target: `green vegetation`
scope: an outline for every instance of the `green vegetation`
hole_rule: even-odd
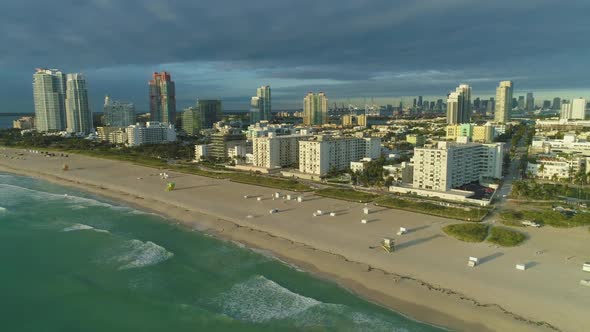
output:
[[[492,227],[489,238],[488,237],[487,242],[493,243],[505,247],[512,247],[520,245],[526,238],[526,235],[520,232],[504,227]]]
[[[268,176],[253,175],[246,173],[231,173],[227,175],[231,181],[235,182],[255,185],[274,188],[293,191],[297,191],[302,192],[311,190],[311,188],[301,183],[294,179],[284,179],[268,177]]]
[[[509,210],[500,214],[503,223],[511,226],[524,220],[534,221],[534,222],[559,228],[567,228],[590,225],[590,213],[578,213],[572,216],[559,212],[546,209],[541,209],[537,210],[520,210],[522,211]]]
[[[571,186],[568,184],[560,184],[556,183],[552,184],[547,183],[543,184],[532,181],[514,181],[511,194],[511,197],[516,198],[539,200],[558,200],[559,196],[573,198],[586,199],[590,199],[590,189],[576,186]],[[579,176],[576,174],[572,174],[573,178],[572,181],[578,183],[585,183],[587,177],[583,176]]]
[[[378,185],[382,185],[384,182],[384,176],[389,174],[384,174],[383,166],[385,165],[385,158],[382,156],[376,160],[372,161],[366,163],[363,171],[351,173],[351,182],[356,185],[361,185],[367,187]]]
[[[471,242],[476,243],[483,242],[486,238],[488,234],[488,225],[483,224],[467,223],[461,224],[455,224],[446,226],[442,229],[445,233],[459,240],[466,242]]]
[[[378,197],[378,195],[370,193],[358,191],[350,189],[338,188],[326,188],[324,189],[320,189],[315,192],[318,195],[326,197],[338,199],[355,202],[367,203],[372,201]]]
[[[389,208],[398,209],[448,218],[469,221],[481,221],[487,214],[491,210],[477,207],[465,207],[461,208],[457,207],[450,207],[442,205],[439,203],[427,202],[423,200],[420,201],[398,198],[391,196],[384,196],[375,203]]]

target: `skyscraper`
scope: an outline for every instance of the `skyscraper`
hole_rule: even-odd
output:
[[[495,108],[495,121],[499,123],[506,123],[510,121],[510,113],[512,109],[513,93],[513,85],[512,81],[501,81],[496,91]]]
[[[571,103],[571,119],[581,120],[585,120],[585,113],[586,103],[585,99],[581,98],[574,98]]]
[[[454,124],[469,123],[471,116],[471,87],[465,84],[461,84],[456,90],[449,95],[447,102],[447,124]]]
[[[66,111],[66,117],[67,131],[70,133],[79,133],[88,134],[93,130],[92,115],[89,106],[87,89],[85,79],[83,75],[74,73],[75,74],[67,74],[66,87],[66,97],[65,101]]]
[[[197,104],[198,109],[201,122],[201,128],[212,128],[214,123],[222,120],[223,116],[222,101],[217,99],[198,99]]]
[[[251,98],[250,109],[250,119],[251,123],[256,123],[262,120],[272,120],[271,107],[271,90],[269,85],[257,88],[257,95]]]
[[[524,110],[526,105],[525,104],[525,97],[523,96],[519,96],[518,99],[518,109],[520,110]]]
[[[162,72],[158,73],[153,73],[153,78],[149,82],[150,108],[150,121],[162,122],[171,124],[175,124],[176,116],[175,84],[171,79],[171,75],[167,72]]]
[[[304,98],[304,108],[303,125],[322,125],[327,123],[328,99],[323,92],[316,94],[309,92]]]
[[[103,108],[104,120],[104,125],[110,127],[126,127],[135,124],[135,107],[133,103],[128,103],[111,100],[109,96],[105,96],[105,100]]]
[[[528,92],[526,96],[526,110],[529,111],[534,111],[535,107],[535,104],[533,94],[532,92]]]
[[[560,110],[561,106],[561,98],[557,97],[556,96],[553,100],[552,109],[555,110]]]
[[[36,69],[36,73],[33,76],[33,91],[35,111],[35,126],[39,132],[58,131],[64,130],[66,126],[65,103],[66,81],[65,75],[56,69]]]

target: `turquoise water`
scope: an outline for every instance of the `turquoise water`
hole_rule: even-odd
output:
[[[156,216],[98,199],[92,196],[31,178],[0,174],[0,256],[2,263],[0,274],[0,330],[5,331],[441,331],[431,326],[416,322],[370,303],[329,282],[321,280],[271,258],[231,243],[221,241],[168,223]]]

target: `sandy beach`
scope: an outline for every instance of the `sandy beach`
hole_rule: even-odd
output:
[[[158,176],[159,170],[122,162],[72,155],[68,158],[43,156],[18,150],[0,148],[0,171],[33,176],[96,194],[118,202],[154,212],[190,228],[267,251],[310,272],[335,281],[365,298],[419,320],[461,331],[583,331],[590,306],[590,287],[579,286],[580,279],[590,279],[590,274],[582,272],[582,263],[590,258],[590,233],[585,229],[525,229],[531,238],[518,248],[502,248],[485,243],[469,244],[447,237],[440,228],[458,221],[368,205],[371,214],[363,215],[365,205],[319,197],[306,192],[303,202],[271,198],[277,190],[168,171],[170,179],[165,181]],[[384,237],[396,238],[397,252],[387,253],[377,246]],[[475,268],[467,267],[468,256],[480,257],[482,263]],[[176,190],[167,193],[164,189],[167,181],[176,182]],[[336,217],[311,215],[317,210],[336,213]],[[519,263],[529,263],[527,271],[517,271],[514,266]],[[400,227],[408,228],[408,235],[395,236]],[[64,172],[61,167],[67,160],[70,169]],[[302,195],[283,191],[282,195]],[[279,213],[269,214],[270,209],[277,209]],[[368,224],[361,224],[361,219],[368,219]]]

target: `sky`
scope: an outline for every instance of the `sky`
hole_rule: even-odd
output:
[[[138,111],[148,111],[148,81],[154,71],[168,70],[176,84],[178,109],[193,105],[197,98],[222,98],[225,110],[246,109],[258,86],[272,85],[273,109],[301,109],[303,95],[310,91],[325,91],[331,103],[363,103],[373,98],[378,103],[398,103],[401,97],[408,103],[415,95],[424,95],[426,99],[442,98],[461,83],[471,84],[474,95],[492,96],[500,80],[514,80],[516,94],[534,91],[538,102],[557,96],[590,98],[590,43],[587,37],[590,33],[590,0],[580,0],[258,0],[254,1],[236,0],[3,0],[0,15],[0,97],[2,101],[0,112],[33,112],[32,75],[36,67],[57,68],[65,72],[81,72],[86,76],[92,111],[101,111],[103,98],[107,93],[114,99],[135,102]]]

